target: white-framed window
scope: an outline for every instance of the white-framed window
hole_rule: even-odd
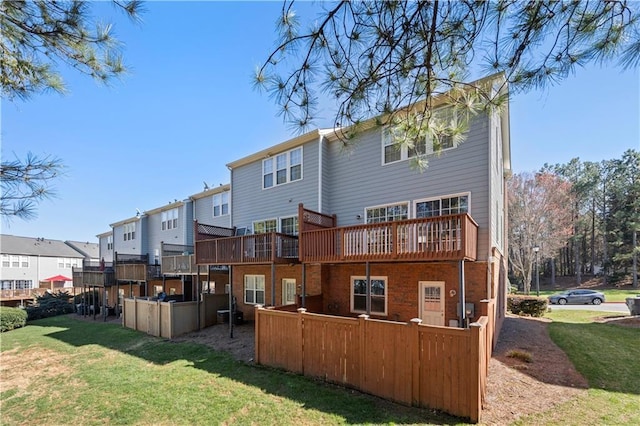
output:
[[[466,194],[462,194],[419,200],[415,202],[415,218],[421,218],[449,215],[452,214],[469,213],[469,204],[470,196],[467,192]]]
[[[263,189],[265,189],[295,181],[302,179],[302,146],[289,151],[264,159],[262,165],[262,178]]]
[[[216,217],[227,215],[229,214],[229,193],[230,192],[226,191],[221,193],[213,195],[213,216]]]
[[[107,236],[107,250],[113,250],[113,237],[114,236],[111,235]]]
[[[137,223],[133,222],[132,223],[128,223],[123,225],[124,231],[124,235],[123,237],[124,241],[127,241],[135,239],[135,234],[136,224]]]
[[[72,267],[72,262],[73,260],[69,258],[65,258],[65,268],[67,268],[68,269]]]
[[[387,276],[370,276],[371,286],[371,314],[382,315],[387,315],[387,299],[386,294],[387,280]],[[365,276],[351,276],[351,312],[358,313],[366,313],[367,281]]]
[[[244,275],[244,304],[264,304],[265,296],[265,275]]]
[[[10,259],[9,255],[4,254],[3,253],[1,257],[2,259],[2,267],[6,268],[10,267]]]
[[[20,264],[21,268],[29,268],[30,258],[27,256],[20,256]]]
[[[161,230],[168,230],[177,228],[178,224],[178,210],[179,209],[175,208],[170,210],[164,211],[161,214]]]
[[[273,232],[277,232],[277,219],[266,219],[268,220],[257,221],[253,222],[253,234],[260,234]]]
[[[57,261],[58,267],[59,269],[63,269],[64,267],[64,260],[65,262],[64,258],[58,258]]]
[[[284,234],[291,235],[298,235],[299,231],[298,216],[294,216],[290,217],[280,218],[280,232]]]
[[[365,219],[367,224],[374,223],[389,222],[391,221],[404,220],[408,219],[408,202],[403,202],[401,203],[371,207],[365,208]]]
[[[433,112],[433,119],[440,124],[435,124],[435,128],[443,128],[443,131],[430,136],[429,135],[399,144],[393,139],[393,129],[389,127],[382,129],[382,164],[389,164],[423,155],[429,155],[438,150],[443,151],[455,148],[457,146],[451,132],[446,130],[457,126],[456,117],[451,107],[444,107],[438,109]]]
[[[18,256],[11,256],[11,267],[14,268],[19,268],[20,264],[20,257]]]

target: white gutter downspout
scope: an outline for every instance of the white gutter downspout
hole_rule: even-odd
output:
[[[324,136],[320,133],[318,147],[319,145],[318,161],[319,165],[318,170],[318,201],[317,212],[323,212],[323,207],[322,203],[323,199],[323,194],[322,190],[323,186],[323,144]]]

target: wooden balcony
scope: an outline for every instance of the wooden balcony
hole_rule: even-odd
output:
[[[198,273],[197,267],[194,254],[188,254],[184,255],[167,255],[162,257],[161,266],[161,273],[169,275],[194,275]]]
[[[298,262],[298,237],[273,232],[269,233],[202,240],[195,242],[196,264],[203,265],[227,265],[250,264],[285,263]]]
[[[73,286],[76,287],[92,286],[105,287],[110,286],[115,284],[115,276],[114,271],[111,267],[109,270],[89,270],[78,268],[73,268]]]
[[[115,253],[115,279],[118,281],[148,281],[155,278],[161,278],[160,265],[154,264],[148,264],[148,255],[135,255]]]
[[[303,231],[300,238],[300,261],[311,263],[324,263],[403,261],[421,261],[476,260],[477,250],[477,223],[467,214],[454,215],[371,224]]]

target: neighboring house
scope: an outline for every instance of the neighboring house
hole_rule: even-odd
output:
[[[442,153],[429,155],[431,148],[424,140],[415,144],[429,158],[428,168],[423,172],[412,169],[408,163],[416,153],[390,145],[386,129],[366,124],[346,153],[342,142],[334,131],[316,130],[228,164],[231,174],[231,225],[236,228],[236,237],[196,240],[196,263],[203,265],[232,265],[233,292],[246,319],[252,319],[255,305],[303,304],[311,311],[353,317],[365,312],[374,318],[400,321],[421,318],[423,323],[450,326],[465,326],[477,316],[475,310],[481,300],[496,299],[499,323],[504,315],[506,288],[506,223],[505,180],[510,171],[509,119],[507,106],[500,113],[480,114],[473,119],[464,142],[458,145],[444,143]]]
[[[196,300],[198,292],[225,293],[228,289],[228,267],[197,268],[193,258],[194,228],[198,222],[202,226],[224,229],[228,236],[233,234],[230,228],[230,186],[226,184],[195,194],[182,201],[175,201],[160,207],[142,212],[138,211],[136,216],[113,223],[110,231],[98,235],[100,249],[97,261],[87,262],[75,272],[74,286],[100,291],[105,304],[110,307],[121,306],[121,297],[156,297],[162,292],[174,300]]]
[[[85,258],[90,258],[98,253],[97,244],[74,242],[8,235],[2,234],[0,238],[1,257],[0,276],[0,284],[2,292],[3,303],[13,299],[14,297],[31,299],[35,290],[39,289],[48,290],[65,289],[72,290],[72,268],[80,266]]]

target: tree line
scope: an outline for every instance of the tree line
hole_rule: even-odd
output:
[[[638,234],[640,230],[640,151],[628,150],[619,158],[597,162],[581,161],[577,157],[565,164],[546,164],[536,173],[517,173],[508,181],[509,233],[509,257],[512,277],[518,282],[522,282],[526,293],[530,292],[536,264],[541,274],[550,278],[553,284],[556,276],[573,276],[579,286],[585,274],[602,276],[604,283],[618,284],[631,277],[633,287],[638,288],[637,272],[638,253]]]

